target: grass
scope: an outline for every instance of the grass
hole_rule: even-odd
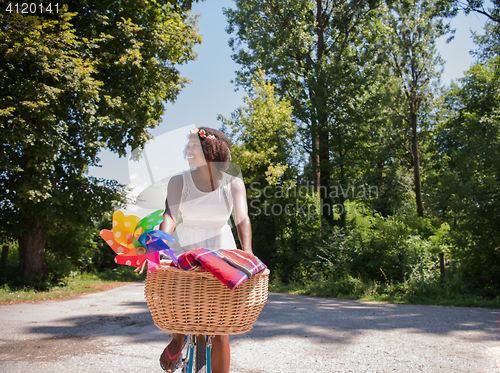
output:
[[[500,309],[500,296],[492,297],[486,297],[467,291],[460,287],[456,287],[452,284],[443,284],[439,282],[386,284],[373,281],[368,282],[349,276],[344,278],[312,281],[293,282],[285,284],[278,279],[270,280],[269,290],[275,292],[318,297],[331,298],[390,303],[431,305],[488,308]]]
[[[132,282],[144,280],[144,275],[139,275],[129,268],[122,268],[120,267],[115,269],[98,274],[90,274],[86,273],[80,274],[75,273],[62,281],[57,285],[45,285],[43,291],[37,289],[33,287],[17,287],[14,285],[5,284],[0,289],[0,305],[23,302],[31,302],[68,297],[111,289]]]

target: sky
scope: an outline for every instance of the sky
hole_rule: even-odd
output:
[[[192,128],[204,126],[219,128],[222,123],[216,119],[220,114],[227,118],[239,107],[243,105],[244,89],[237,90],[233,83],[239,66],[231,60],[232,51],[228,45],[229,37],[225,30],[227,23],[222,8],[233,8],[235,3],[231,0],[212,0],[193,4],[192,13],[200,14],[199,27],[203,40],[202,44],[194,48],[198,55],[198,59],[179,67],[182,76],[193,81],[184,88],[174,103],[167,103],[160,125],[150,132],[156,138],[146,145],[145,150],[149,164],[149,170],[143,156],[140,162],[131,161],[126,157],[121,158],[107,151],[100,152],[101,168],[91,167],[90,172],[92,176],[114,179],[133,188],[132,196],[137,195],[147,187],[153,184],[157,187],[156,194],[149,195],[148,202],[139,207],[129,206],[130,211],[153,208],[153,205],[164,199],[164,188],[170,176],[189,167],[182,155],[182,150],[186,141],[187,134]],[[437,41],[437,48],[445,62],[444,70],[441,80],[443,84],[449,85],[452,80],[462,77],[464,71],[468,69],[473,61],[469,51],[475,49],[471,36],[471,30],[482,34],[486,17],[473,13],[465,15],[461,11],[451,22],[451,27],[456,30],[454,40],[447,44],[444,37]]]

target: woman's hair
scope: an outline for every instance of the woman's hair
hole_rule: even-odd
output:
[[[222,132],[218,130],[206,127],[200,127],[191,131],[188,136],[188,139],[196,136],[200,141],[206,162],[213,162],[220,171],[224,171],[228,169],[230,157],[230,151],[231,143],[228,137]],[[186,151],[187,145],[184,151],[184,156],[187,155]]]

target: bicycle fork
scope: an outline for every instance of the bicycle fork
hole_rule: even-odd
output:
[[[201,369],[197,365],[200,360],[200,354],[205,358],[206,356],[206,373],[211,373],[211,356],[212,336],[202,336],[204,339],[204,343],[197,343],[198,336],[190,335],[188,339],[188,343],[187,354],[186,358],[187,366],[184,363],[183,373],[198,373],[198,369]],[[202,351],[203,348],[206,351]]]

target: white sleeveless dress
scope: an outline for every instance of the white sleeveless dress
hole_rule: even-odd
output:
[[[183,189],[179,207],[181,215],[180,222],[173,233],[180,242],[169,242],[169,245],[178,255],[197,248],[214,249],[236,249],[236,244],[230,227],[228,223],[233,206],[233,201],[231,191],[231,181],[233,177],[226,173],[224,173],[219,187],[210,192],[204,192],[199,190],[195,185],[190,171],[185,171],[182,173],[183,183]]]

